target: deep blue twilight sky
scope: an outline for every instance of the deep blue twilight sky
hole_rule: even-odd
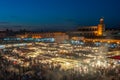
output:
[[[99,23],[99,19],[100,17],[104,17],[106,26],[109,27],[116,26],[120,25],[120,0],[0,0],[0,29],[6,28],[17,29],[22,28],[33,29],[64,29],[71,29],[77,27],[78,25],[82,26],[86,25],[96,25]]]

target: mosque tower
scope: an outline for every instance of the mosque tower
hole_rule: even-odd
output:
[[[100,22],[98,25],[98,31],[97,35],[99,36],[103,36],[104,34],[105,29],[104,18],[102,18],[101,17]]]

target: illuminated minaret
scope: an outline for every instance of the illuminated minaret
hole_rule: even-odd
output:
[[[102,19],[101,17],[100,22],[98,25],[98,36],[103,36],[103,32],[105,31],[105,26],[103,17]]]

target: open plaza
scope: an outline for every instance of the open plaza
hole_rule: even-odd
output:
[[[120,55],[120,44],[114,44],[95,42],[94,43],[79,41],[80,42],[72,41],[69,43],[47,43],[43,42],[27,43],[9,44],[5,45],[1,45],[0,56],[0,69],[1,67],[0,75],[1,73],[0,78],[3,80],[119,80],[120,78],[120,60],[118,59],[112,59],[111,57],[115,56]]]

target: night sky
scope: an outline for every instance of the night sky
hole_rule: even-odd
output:
[[[7,29],[5,28],[13,29],[18,29],[22,28],[38,30],[43,29],[47,29],[47,30],[51,29],[55,29],[57,30],[59,29],[64,30],[76,28],[76,27],[81,26],[97,25],[99,23],[99,19],[102,17],[104,17],[106,26],[109,27],[114,27],[120,25],[120,0],[0,0],[0,29]]]

